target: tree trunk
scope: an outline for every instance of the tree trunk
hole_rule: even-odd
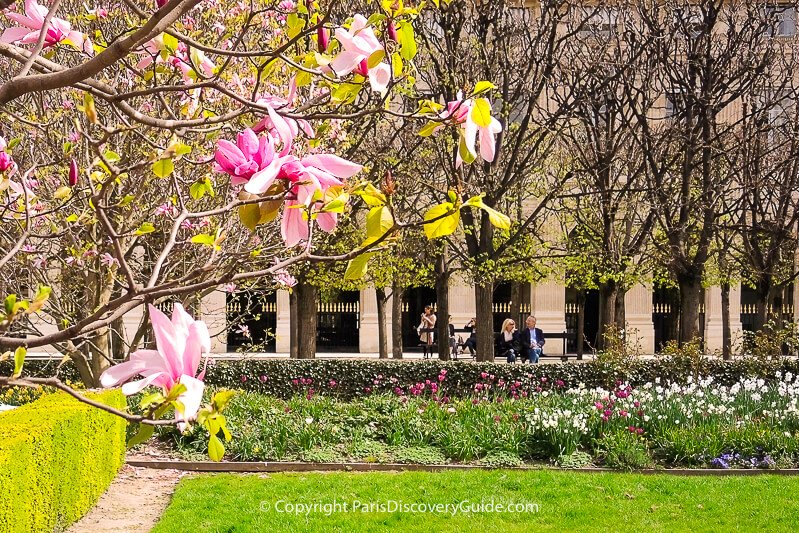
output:
[[[617,326],[622,329],[626,329],[626,309],[625,300],[626,290],[622,287],[618,287],[615,302],[614,321]]]
[[[669,319],[667,326],[666,337],[663,342],[673,340],[679,342],[680,305],[679,290],[668,289],[666,296],[666,300],[669,304],[670,308]]]
[[[680,346],[700,337],[699,324],[700,313],[699,312],[702,288],[699,276],[682,278],[679,282],[680,296],[680,334],[679,338]]]
[[[769,319],[769,306],[771,294],[772,292],[770,283],[765,280],[760,280],[757,282],[756,293],[757,297],[754,327],[755,331],[760,331]]]
[[[582,360],[584,353],[585,321],[585,311],[586,295],[585,290],[581,289],[577,291],[577,307],[578,311],[577,316],[576,339],[576,346],[577,359]]]
[[[403,359],[403,333],[402,310],[402,303],[404,290],[399,282],[395,280],[392,285],[392,357],[395,359]]]
[[[316,352],[317,324],[317,297],[318,291],[317,287],[305,282],[299,282],[296,287],[298,304],[298,328],[297,332],[298,338],[298,359],[314,359]]]
[[[388,359],[388,342],[386,316],[387,299],[386,292],[384,287],[375,287],[376,301],[377,306],[378,336],[379,358],[382,359]]]
[[[290,359],[298,359],[299,341],[299,337],[298,333],[299,325],[298,300],[298,291],[296,287],[290,293],[289,299],[290,307],[289,316],[290,324]]]
[[[494,362],[494,342],[493,319],[493,283],[475,285],[475,298],[477,325],[477,360]]]
[[[436,261],[436,306],[437,314],[436,329],[438,356],[440,360],[447,361],[450,359],[449,337],[449,330],[448,326],[449,322],[449,271],[447,270],[445,250],[441,252]]]
[[[91,369],[93,377],[93,381],[92,385],[86,384],[87,388],[94,388],[99,387],[99,377],[110,365],[109,359],[111,355],[110,351],[111,347],[109,342],[110,334],[108,327],[104,327],[97,330],[92,334],[88,343],[91,356]]]
[[[721,284],[722,339],[722,355],[724,360],[728,360],[732,358],[731,347],[730,307],[730,283],[726,281]]]
[[[604,337],[609,325],[614,324],[616,320],[616,303],[618,291],[618,285],[613,279],[599,285],[599,326],[595,345],[601,350],[607,345]]]
[[[518,281],[511,281],[511,295],[510,316],[515,320],[517,324],[524,324],[526,317],[523,317],[521,312],[522,294],[523,284]]]

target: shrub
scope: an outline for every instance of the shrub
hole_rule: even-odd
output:
[[[582,383],[589,388],[600,386],[611,389],[619,380],[638,387],[659,377],[663,382],[684,383],[698,375],[713,376],[717,384],[730,385],[745,377],[759,377],[772,382],[777,371],[799,374],[799,361],[791,359],[769,361],[747,358],[730,361],[703,359],[697,362],[687,357],[666,357],[655,360],[626,360],[623,366],[608,362],[595,361],[578,364],[571,363],[535,365],[430,361],[340,360],[255,360],[219,361],[207,368],[206,384],[258,392],[285,399],[297,396],[330,396],[347,400],[379,393],[388,393],[407,396],[473,397],[477,391],[482,395],[512,397],[515,389],[557,389],[575,387]],[[444,382],[438,380],[444,371]],[[436,384],[434,393],[431,384]]]
[[[491,468],[511,468],[521,466],[523,463],[522,459],[516,454],[501,451],[499,452],[492,452],[479,461],[481,465]]]
[[[0,415],[0,485],[4,490],[0,505],[0,532],[47,531],[64,528],[79,518],[92,506],[114,478],[124,461],[126,424],[123,419],[82,403],[63,393],[47,394],[37,401]],[[118,408],[125,406],[125,399],[118,390],[90,395],[94,399]]]

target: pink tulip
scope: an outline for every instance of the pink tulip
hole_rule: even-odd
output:
[[[123,395],[132,395],[151,385],[161,387],[165,395],[178,383],[184,385],[188,389],[177,398],[185,407],[184,413],[176,412],[177,420],[189,421],[196,416],[201,403],[204,386],[202,380],[204,372],[198,376],[197,372],[203,352],[210,352],[210,338],[208,330],[204,322],[195,320],[176,302],[171,320],[153,305],[148,305],[156,341],[157,350],[139,350],[132,354],[129,361],[115,365],[104,372],[99,379],[103,387],[112,387],[124,382],[137,375],[142,375],[144,379],[127,383],[122,386]],[[181,430],[185,428],[185,423],[180,423]]]
[[[4,13],[7,17],[21,25],[20,27],[11,27],[6,29],[0,37],[0,42],[9,43],[29,44],[37,42],[44,25],[44,20],[49,11],[48,7],[39,4],[34,0],[25,0],[25,15],[12,12]],[[88,54],[93,55],[93,47],[91,41],[82,33],[72,30],[69,22],[53,16],[46,30],[45,47],[53,46],[63,41]]]
[[[77,163],[75,159],[72,159],[70,163],[68,182],[70,187],[75,186],[78,181],[78,172],[79,172]]]

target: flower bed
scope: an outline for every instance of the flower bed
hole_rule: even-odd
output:
[[[572,386],[543,377],[535,383],[508,382],[488,373],[467,397],[456,398],[448,391],[459,386],[443,368],[435,379],[397,387],[394,393],[376,393],[349,401],[306,393],[287,400],[253,392],[242,392],[231,403],[226,414],[234,438],[228,445],[229,459],[248,461],[304,460],[314,462],[360,461],[421,463],[468,462],[498,467],[544,461],[570,466],[593,464],[623,468],[640,468],[658,465],[670,466],[774,468],[794,467],[799,459],[799,377],[791,373],[778,373],[770,378],[746,378],[731,384],[719,384],[715,378],[687,379],[685,385],[657,379],[638,386],[620,382],[611,388]],[[179,451],[204,453],[205,435],[198,428],[188,435],[175,436]]]

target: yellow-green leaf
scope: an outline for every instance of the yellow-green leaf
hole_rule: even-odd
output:
[[[143,222],[139,228],[133,233],[138,236],[143,235],[154,232],[155,228],[153,224],[149,222]]]
[[[471,119],[480,127],[486,127],[490,125],[491,121],[491,106],[487,99],[483,98],[476,98],[471,111]]]
[[[239,206],[238,210],[239,212],[239,217],[243,225],[252,231],[254,231],[260,220],[261,216],[261,211],[259,205],[257,204],[247,204]]]
[[[421,128],[418,134],[423,137],[429,137],[434,133],[437,128],[441,127],[441,122],[430,121]]]
[[[27,351],[25,347],[20,346],[15,350],[14,355],[14,372],[11,378],[16,378],[21,375]]]
[[[410,22],[404,21],[398,25],[397,31],[398,37],[401,47],[400,53],[402,58],[406,60],[412,60],[417,53],[417,47],[413,27]]]
[[[428,239],[432,239],[450,235],[457,229],[460,219],[460,213],[458,209],[455,209],[454,204],[450,202],[445,202],[430,209],[425,213],[424,218],[426,222],[423,227],[426,235]]]
[[[209,246],[213,246],[216,239],[215,236],[207,234],[199,234],[191,237],[191,242],[195,244],[199,244]]]
[[[366,274],[368,261],[373,254],[371,253],[365,253],[360,255],[349,261],[344,277],[344,280],[349,281],[359,280]]]
[[[171,159],[160,159],[153,163],[152,169],[155,175],[160,178],[164,178],[170,175],[174,170],[174,165]]]
[[[488,81],[480,81],[476,83],[472,95],[476,95],[485,92],[496,89],[496,85]]]
[[[376,240],[385,234],[388,230],[392,228],[394,224],[394,220],[390,209],[385,205],[371,208],[367,216],[366,224],[367,230],[367,237],[371,240]]]
[[[138,432],[128,440],[127,445],[128,448],[131,448],[148,440],[151,438],[154,432],[154,426],[147,424],[140,424]]]
[[[208,450],[209,456],[213,461],[217,462],[221,461],[223,457],[225,452],[225,448],[223,444],[220,439],[213,434],[211,434],[209,439]]]

